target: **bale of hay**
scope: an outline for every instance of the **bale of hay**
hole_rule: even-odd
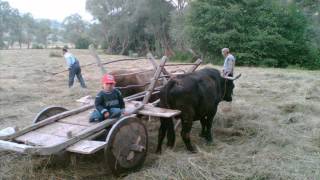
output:
[[[62,54],[59,52],[55,51],[52,51],[49,53],[49,57],[62,57]]]

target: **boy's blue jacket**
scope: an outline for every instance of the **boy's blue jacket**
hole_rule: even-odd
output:
[[[123,109],[125,108],[125,104],[123,100],[123,98],[120,91],[118,89],[114,89],[110,92],[107,92],[103,90],[100,91],[97,95],[95,99],[95,106],[98,111],[103,115],[105,112],[109,112],[110,108],[118,108]]]

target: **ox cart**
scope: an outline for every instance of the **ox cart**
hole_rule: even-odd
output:
[[[49,107],[41,111],[35,118],[33,124],[20,130],[13,128],[7,128],[0,131],[0,149],[10,151],[26,154],[39,155],[50,155],[64,152],[68,152],[82,154],[93,154],[100,150],[104,150],[104,157],[111,171],[115,175],[119,175],[132,170],[139,168],[145,160],[148,150],[148,132],[141,120],[141,116],[161,117],[172,118],[180,114],[181,111],[161,108],[154,106],[159,100],[152,103],[149,102],[151,95],[159,92],[161,86],[157,86],[158,79],[163,79],[164,85],[170,76],[166,73],[165,66],[171,66],[174,64],[166,64],[167,58],[164,56],[156,66],[154,75],[150,80],[148,88],[144,91],[124,98],[126,106],[126,111],[128,115],[115,119],[108,119],[101,122],[94,123],[90,123],[88,119],[90,113],[94,107],[93,102],[71,110],[67,110],[66,108],[57,106]],[[186,64],[193,66],[186,71],[192,72],[202,63],[199,58],[195,63]],[[104,141],[96,140],[103,135],[107,136]],[[140,98],[144,98],[140,101],[136,100]]]

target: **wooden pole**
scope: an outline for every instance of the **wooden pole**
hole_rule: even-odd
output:
[[[191,68],[187,70],[188,73],[193,72],[197,69],[197,68],[202,62],[203,61],[199,58],[200,59],[196,59],[198,60],[194,63],[192,64],[194,64]]]
[[[106,74],[107,71],[106,70],[102,65],[101,62],[101,60],[97,54],[93,45],[91,44],[89,47],[90,51],[92,55],[95,59],[98,67],[100,67],[100,68],[102,75]]]
[[[149,103],[148,102],[149,100],[155,87],[156,83],[157,82],[160,75],[167,60],[167,57],[166,56],[162,56],[164,57],[162,58],[160,63],[152,79],[151,78],[151,83],[147,91],[146,95],[143,100],[143,104]]]

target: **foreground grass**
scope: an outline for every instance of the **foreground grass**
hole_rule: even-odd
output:
[[[161,155],[153,154],[157,139],[157,130],[159,122],[155,120],[148,124],[150,135],[150,145],[151,149],[146,162],[142,170],[131,174],[124,178],[131,179],[320,179],[320,86],[320,71],[308,71],[293,69],[252,68],[240,67],[236,71],[244,75],[236,83],[231,112],[223,112],[219,109],[215,119],[215,127],[231,128],[242,132],[242,136],[230,136],[216,133],[213,146],[207,146],[205,142],[197,136],[200,130],[200,123],[196,122],[192,131],[192,137],[199,150],[198,154],[190,154],[186,151],[178,132],[176,146],[173,151],[167,150]],[[64,69],[64,60],[60,57],[53,57],[49,58],[50,50],[10,50],[0,52],[0,128],[16,125],[20,128],[30,124],[36,113],[46,106],[53,105],[61,105],[70,109],[79,106],[74,100],[86,95],[94,95],[100,88],[99,84],[101,75],[96,66],[83,67],[83,73],[89,88],[83,91],[77,82],[73,89],[67,89],[67,74],[63,73],[52,77],[48,72],[57,72]],[[76,157],[76,163],[70,163],[70,154],[56,165],[48,158],[44,159],[4,152],[0,152],[0,179],[109,179],[110,176],[105,164],[101,160],[102,153],[92,156],[82,156]],[[137,69],[145,67],[145,63],[121,63],[116,65],[108,66],[107,69],[118,69],[122,68]],[[94,62],[88,51],[79,51],[73,51],[79,58],[82,65]],[[103,60],[119,58],[118,56],[109,56],[103,55]],[[224,102],[220,106],[225,106]]]

